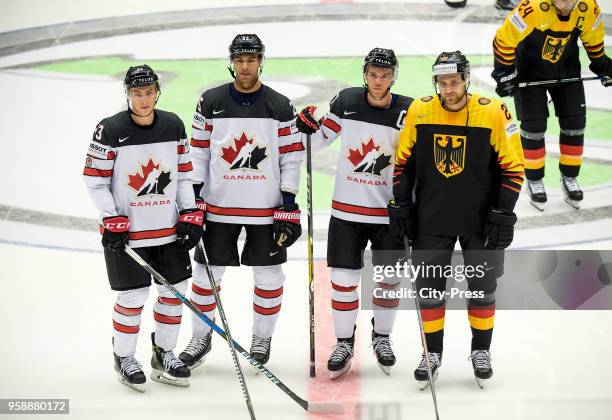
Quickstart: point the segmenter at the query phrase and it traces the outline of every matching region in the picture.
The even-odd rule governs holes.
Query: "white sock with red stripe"
[[[397,313],[397,308],[400,302],[399,298],[394,299],[380,298],[373,296],[372,302],[373,304],[373,312],[375,324],[374,328],[375,332],[379,334],[388,335],[392,332]],[[390,290],[397,291],[400,283],[391,284],[382,282],[378,282],[375,287],[388,291]],[[382,294],[376,294],[380,296]]]
[[[121,357],[133,356],[135,354],[143,307],[149,295],[149,286],[146,287],[123,291],[118,291],[116,302],[113,310],[114,346],[114,353]]]
[[[337,268],[332,267],[331,271],[332,291],[332,301],[331,303],[335,334],[337,338],[348,338],[352,337],[358,313],[359,303],[359,298],[357,288],[359,283],[361,270],[357,270]]]
[[[215,312],[217,305],[214,296],[211,284],[204,265],[199,263],[195,262],[193,273],[191,301],[196,307],[212,320],[214,320]],[[196,315],[192,312],[192,327],[193,335],[198,338],[204,338],[212,328]],[[211,270],[217,285],[217,291],[221,290],[220,284],[225,270],[225,266],[211,266]]]
[[[183,307],[182,302],[178,299],[174,293],[162,285],[157,285],[159,295],[154,305],[155,335],[155,343],[165,351],[173,350],[176,346],[181,323]],[[189,282],[185,280],[173,286],[184,296]]]
[[[253,334],[260,338],[268,338],[272,336],[281,307],[283,288],[285,277],[280,265],[275,265],[271,266],[253,266],[254,280],[253,309]]]

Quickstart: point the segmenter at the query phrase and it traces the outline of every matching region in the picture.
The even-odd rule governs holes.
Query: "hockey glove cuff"
[[[485,248],[491,250],[498,250],[505,249],[512,243],[514,231],[514,226],[517,220],[516,216],[512,211],[491,209],[487,214],[486,218],[484,234],[485,238]]]
[[[204,211],[197,208],[193,209],[188,209],[182,210],[179,214],[179,221],[176,228],[177,237],[176,242],[180,249],[188,250],[194,247],[203,235],[204,229]]]
[[[296,203],[291,205],[285,206],[276,209],[273,215],[273,239],[276,244],[281,247],[290,247],[300,237],[302,232],[301,228],[300,219],[301,213]]]
[[[494,70],[491,74],[492,77],[497,83],[495,90],[500,97],[511,96],[515,95],[518,88],[517,72],[515,68],[510,68],[508,69],[498,69]]]
[[[313,106],[308,106],[301,111],[298,115],[296,122],[296,126],[298,130],[302,133],[307,134],[312,134],[316,132],[319,128],[320,122],[316,120],[313,116],[317,107]]]
[[[119,215],[117,216],[107,217],[103,219],[102,245],[111,251],[117,253],[122,253],[129,241],[129,222],[126,216]]]

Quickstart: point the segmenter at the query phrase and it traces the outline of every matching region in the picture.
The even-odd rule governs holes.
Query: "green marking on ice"
[[[163,75],[162,93],[158,107],[177,113],[189,128],[197,99],[206,86],[227,82],[231,79],[227,70],[228,60],[212,59],[210,60],[150,60],[146,62]],[[362,58],[346,58],[270,58],[266,60],[262,80],[272,76],[288,78],[302,76],[316,76],[341,82],[348,86],[360,86],[363,82],[361,74]],[[400,57],[400,71],[398,80],[393,88],[394,92],[414,97],[419,97],[434,94],[431,78],[431,65],[436,57],[432,55]],[[39,70],[67,73],[105,75],[115,77],[120,84],[127,67],[143,63],[119,57],[105,57],[64,61],[38,66]],[[313,207],[318,210],[329,210],[333,191],[334,177],[313,170]],[[601,139],[612,140],[612,112],[588,110],[587,119],[587,137]],[[581,185],[590,185],[609,181],[612,177],[612,165],[588,164],[583,167],[580,177]],[[552,187],[558,187],[558,175],[557,160],[548,159],[546,183]],[[492,55],[469,56],[473,67],[484,65],[489,66],[492,62]],[[559,130],[556,118],[550,117],[547,134],[557,135]],[[299,200],[301,207],[305,208],[306,175],[304,172]],[[588,60],[582,50],[583,68],[588,67]],[[505,99],[514,115],[514,101]],[[490,96],[496,96],[494,92],[485,90],[478,93]],[[340,140],[331,145],[332,150],[339,150]],[[307,104],[296,101],[295,105],[298,109]],[[329,91],[329,100],[336,93]],[[554,116],[554,111],[551,106],[550,114]]]

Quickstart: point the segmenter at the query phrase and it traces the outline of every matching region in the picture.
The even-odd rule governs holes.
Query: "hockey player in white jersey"
[[[329,145],[341,135],[342,141],[338,162],[329,228],[327,262],[331,269],[332,293],[332,310],[337,343],[332,350],[328,363],[331,378],[335,379],[349,370],[354,352],[354,333],[359,304],[357,288],[363,265],[363,253],[369,240],[373,252],[374,264],[393,263],[389,258],[394,259],[393,251],[403,251],[404,247],[401,237],[390,234],[386,204],[392,196],[392,181],[393,169],[391,161],[397,146],[399,133],[412,98],[394,94],[390,90],[397,77],[399,64],[392,49],[375,48],[365,57],[363,68],[364,87],[355,87],[342,90],[331,100],[329,112],[318,122],[313,116],[316,107],[310,106],[301,111],[296,124],[301,132],[312,135],[314,145]],[[372,347],[379,366],[388,375],[396,360],[389,337],[392,331],[399,299],[372,298],[374,311],[372,337]],[[383,282],[376,286],[386,289],[397,289],[397,284]]]
[[[203,212],[196,207],[190,176],[192,165],[188,142],[183,123],[175,114],[155,109],[160,92],[158,77],[148,65],[129,67],[124,80],[128,109],[103,120],[97,125],[88,149],[83,175],[86,186],[99,215],[107,271],[111,289],[118,292],[112,316],[114,332],[113,341],[115,368],[120,382],[143,393],[145,378],[141,363],[134,357],[141,321],[141,314],[149,292],[152,277],[123,251],[127,244],[178,289],[184,293],[192,273],[188,250],[194,246],[202,235]],[[181,321],[182,304],[167,287],[157,284],[159,296],[153,308],[155,331],[152,335],[153,355],[151,360],[153,380],[179,386],[189,386],[190,371],[174,354]]]
[[[289,99],[263,84],[259,78],[263,68],[265,51],[262,41],[254,34],[238,34],[229,46],[231,82],[205,91],[199,99],[194,116],[191,142],[194,162],[194,188],[203,208],[205,207],[207,221],[204,244],[215,280],[220,285],[226,266],[251,265],[254,277],[252,342],[250,353],[262,365],[270,358],[271,341],[276,322],[280,311],[285,277],[281,268],[287,257],[286,249],[301,236],[300,212],[294,198],[298,191],[301,162],[305,154],[301,136],[295,126],[295,111]],[[216,304],[210,282],[203,265],[200,253],[196,250],[191,302],[210,318],[214,317]],[[193,316],[193,338],[179,357],[192,369],[200,365],[211,348],[211,328]],[[238,238],[243,228],[246,232],[246,240],[240,256],[238,250]]]

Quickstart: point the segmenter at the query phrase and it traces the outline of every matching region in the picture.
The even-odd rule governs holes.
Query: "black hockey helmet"
[[[459,73],[464,81],[469,83],[470,69],[470,63],[460,50],[451,52],[443,52],[438,55],[432,67],[434,85],[436,82],[436,76],[446,74],[452,74]]]
[[[392,68],[395,74],[399,68],[399,64],[394,52],[392,49],[378,48],[373,48],[367,55],[364,60],[363,69],[364,74],[367,70],[367,66],[370,64],[381,67]]]
[[[126,73],[124,80],[124,86],[127,92],[130,88],[146,86],[151,85],[155,85],[156,89],[160,92],[160,87],[158,75],[155,72],[151,67],[145,64],[134,66],[130,67]]]
[[[389,90],[395,82],[397,78],[399,69],[399,63],[392,49],[378,48],[373,48],[366,56],[362,68],[364,82],[364,86],[367,90],[368,86],[367,81],[365,76],[369,65],[372,65],[385,68],[391,68],[393,72],[393,78]]]
[[[155,85],[157,91],[155,103],[156,105],[161,93],[160,85],[158,76],[151,67],[145,64],[133,66],[128,69],[124,78],[124,83],[127,105],[130,113],[143,117],[150,115],[153,111],[153,109],[146,115],[142,115],[136,114],[132,108],[129,92],[131,88]]]
[[[232,77],[235,79],[235,73],[232,62],[235,57],[241,54],[257,54],[260,61],[259,71],[259,75],[261,75],[263,68],[263,63],[265,55],[265,47],[260,38],[255,34],[237,34],[234,38],[229,46],[230,65],[228,69]]]
[[[255,34],[237,34],[229,46],[229,50],[230,60],[233,60],[235,56],[242,54],[257,54],[261,61],[263,60],[265,53],[265,47],[260,38]]]

